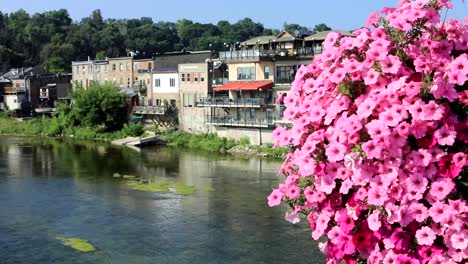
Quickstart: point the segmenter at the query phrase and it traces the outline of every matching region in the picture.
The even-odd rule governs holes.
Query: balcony
[[[315,55],[320,54],[323,52],[323,47],[321,46],[318,46],[314,47],[306,47],[298,48],[294,50],[294,54],[297,56],[311,56]]]
[[[132,110],[133,114],[153,115],[165,115],[167,111],[167,108],[165,107],[150,107],[138,106],[134,106]]]
[[[212,98],[198,98],[196,105],[199,107],[215,107],[238,108],[259,108],[265,106],[269,106],[274,107],[274,99],[269,101],[265,98],[240,98],[218,97]]]
[[[209,125],[220,126],[240,127],[261,128],[267,128],[274,127],[276,119],[271,117],[261,118],[237,118],[229,116],[214,116],[206,115],[205,123]]]
[[[48,99],[49,97],[49,96],[48,92],[40,92],[40,96],[39,94],[40,99]]]
[[[219,59],[222,60],[242,59],[253,59],[257,58],[261,56],[260,50],[256,49],[251,49],[247,50],[239,50],[229,51],[219,52]]]

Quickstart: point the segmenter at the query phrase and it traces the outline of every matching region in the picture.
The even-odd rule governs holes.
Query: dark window
[[[270,68],[269,66],[265,66],[264,69],[264,79],[266,80],[270,78]]]
[[[255,80],[255,67],[238,67],[237,70],[237,80]]]
[[[181,75],[181,81],[184,82],[185,82],[185,75],[183,72]]]

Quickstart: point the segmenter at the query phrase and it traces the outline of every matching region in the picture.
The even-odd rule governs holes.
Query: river
[[[324,258],[311,238],[306,222],[293,225],[284,220],[285,207],[268,208],[266,198],[272,187],[276,186],[281,178],[277,176],[280,162],[257,159],[236,159],[231,156],[197,153],[171,148],[148,148],[139,153],[127,149],[92,143],[81,143],[59,140],[12,138],[0,138],[0,264],[19,263],[150,263],[155,264],[176,263],[324,263]],[[127,180],[113,177],[117,174],[122,175],[134,175],[147,179],[161,179],[195,186],[196,192],[190,195],[146,192],[132,189]],[[95,246],[96,252],[84,253],[63,245],[57,237],[86,239]]]

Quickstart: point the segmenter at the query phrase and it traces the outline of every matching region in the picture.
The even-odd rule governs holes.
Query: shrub
[[[250,144],[250,140],[249,137],[243,136],[245,137],[241,137],[239,141],[239,145],[246,146],[248,146]]]
[[[312,64],[299,69],[290,92],[284,100],[286,109],[283,115],[293,123],[292,129],[277,128],[273,134],[276,145],[288,145],[292,149],[280,171],[288,177],[268,198],[268,206],[277,206],[283,201],[293,208],[284,218],[293,223],[299,222],[303,214],[309,223],[313,240],[323,239],[320,248],[327,255],[328,263],[452,263],[466,263],[468,259],[467,202],[468,100],[468,25],[456,20],[440,21],[440,9],[452,7],[449,0],[403,1],[397,8],[385,8],[382,12],[371,15],[365,28],[355,31],[356,38],[343,37],[338,33],[330,33],[324,42],[324,52],[315,58]]]
[[[134,123],[136,124],[125,124],[123,128],[123,132],[128,136],[138,137],[139,136],[143,135],[145,130],[143,124],[139,123]]]

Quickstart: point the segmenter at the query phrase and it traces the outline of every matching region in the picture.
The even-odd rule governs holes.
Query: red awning
[[[268,89],[272,89],[273,85],[273,81],[237,81],[235,82],[230,82],[221,86],[219,86],[213,89],[215,91],[220,91],[239,90],[257,90],[261,89],[265,90]]]

